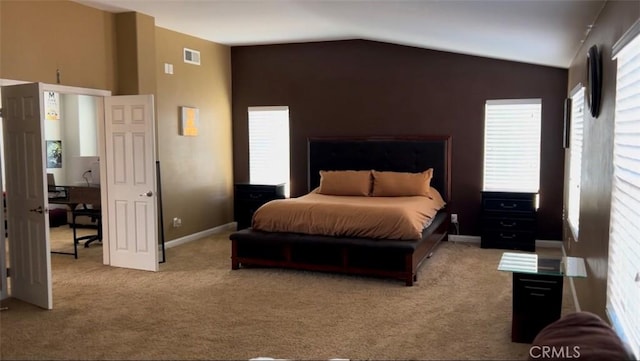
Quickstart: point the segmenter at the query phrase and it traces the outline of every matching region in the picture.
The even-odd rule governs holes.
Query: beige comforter
[[[333,196],[320,194],[312,192],[301,197],[271,201],[259,208],[254,214],[252,225],[254,229],[272,232],[289,232],[320,235],[410,240],[420,239],[423,228],[444,204],[440,196],[431,198],[422,196],[400,197]]]

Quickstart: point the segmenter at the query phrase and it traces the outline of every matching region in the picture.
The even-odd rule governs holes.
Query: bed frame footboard
[[[329,272],[400,279],[408,286],[412,286],[417,280],[418,269],[433,252],[440,242],[447,239],[448,222],[443,221],[422,240],[413,241],[383,240],[304,235],[289,233],[270,233],[247,229],[231,234],[230,238],[232,243],[231,268],[235,271],[243,266],[258,266]]]

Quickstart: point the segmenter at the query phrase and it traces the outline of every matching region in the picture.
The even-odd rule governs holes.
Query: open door
[[[103,224],[107,225],[106,234],[109,246],[110,265],[120,267],[154,271],[158,270],[157,182],[155,170],[156,151],[155,146],[155,128],[153,95],[134,95],[105,97],[105,144],[106,202],[103,201],[103,217],[108,216]]]
[[[11,296],[46,309],[52,309],[52,288],[48,210],[48,200],[45,196],[47,187],[45,170],[43,143],[43,122],[42,83],[34,83],[2,87],[3,123],[6,175],[6,193],[10,263],[10,286]]]
[[[5,203],[4,194],[2,194],[2,211],[0,211],[0,238],[2,241],[0,244],[0,300],[5,300],[8,296],[8,289],[6,269],[6,243],[5,220],[5,213],[4,215]],[[4,190],[3,182],[2,169],[3,150],[0,148],[0,191]],[[0,130],[2,129],[2,116],[0,112]],[[2,137],[2,132],[0,131],[0,137]],[[1,107],[1,101],[0,103],[0,109]]]

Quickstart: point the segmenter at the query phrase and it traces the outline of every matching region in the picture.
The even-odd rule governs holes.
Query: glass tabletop
[[[534,253],[526,253],[504,252],[498,266],[499,271],[559,276],[574,277],[587,277],[586,268],[583,259],[578,257],[545,258],[541,257]]]

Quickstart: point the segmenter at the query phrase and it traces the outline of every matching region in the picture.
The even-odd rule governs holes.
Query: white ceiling
[[[114,12],[133,11],[153,16],[157,26],[230,46],[350,39],[365,39],[487,57],[568,68],[589,28],[593,23],[607,0],[396,0],[196,0],[77,0],[83,4]]]

